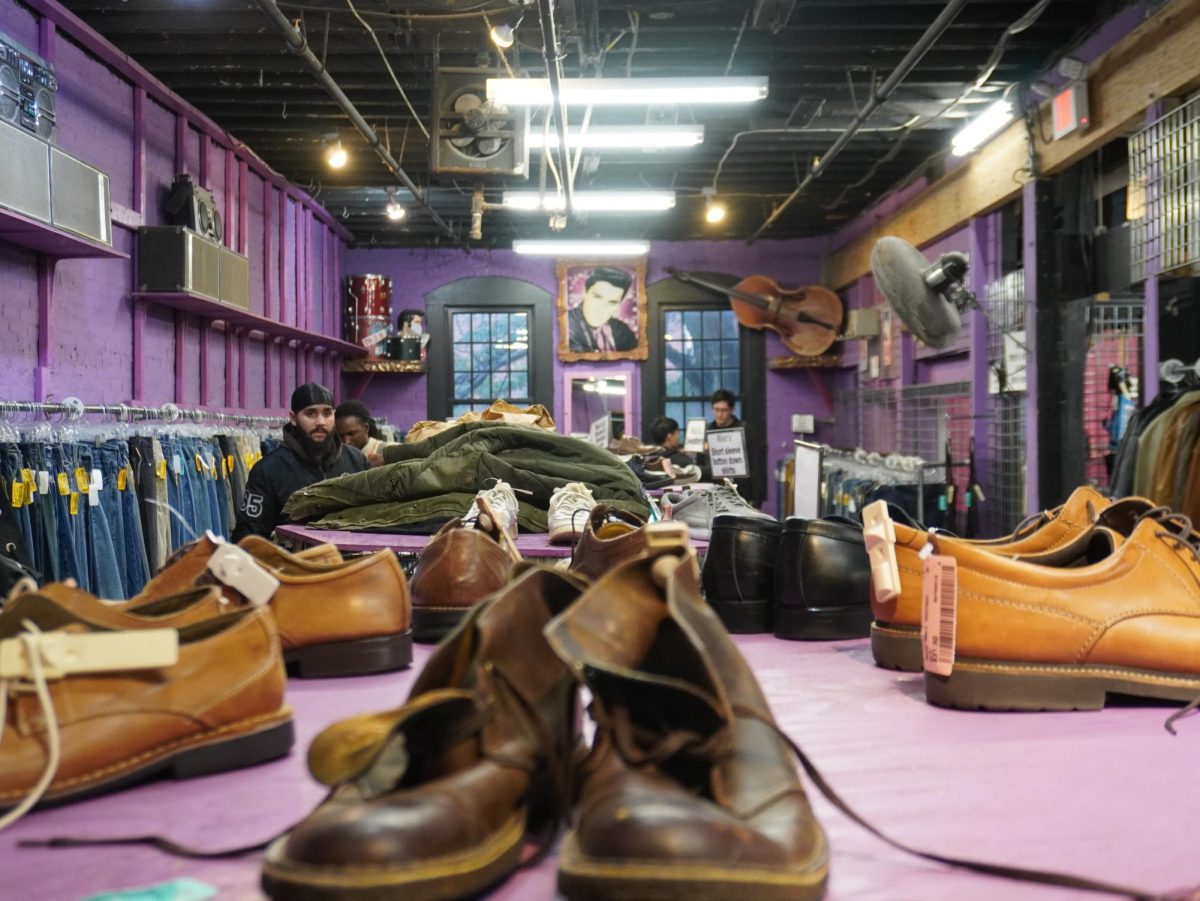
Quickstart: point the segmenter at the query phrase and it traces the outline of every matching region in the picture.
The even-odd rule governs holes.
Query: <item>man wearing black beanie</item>
[[[366,459],[357,448],[343,444],[334,426],[333,398],[330,390],[317,383],[311,382],[298,387],[292,394],[290,421],[284,428],[284,444],[258,462],[249,472],[245,492],[239,506],[233,537],[235,541],[251,534],[269,538],[277,525],[288,522],[281,512],[287,500],[296,490],[338,475],[363,471],[369,467]]]

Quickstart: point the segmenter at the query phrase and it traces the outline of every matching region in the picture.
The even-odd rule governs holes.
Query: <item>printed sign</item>
[[[591,443],[603,448],[607,448],[609,443],[609,437],[611,433],[611,415],[606,415],[592,421],[589,432]]]
[[[810,519],[815,519],[820,517],[821,446],[801,441],[796,441],[793,492],[793,506],[792,515]]]
[[[746,460],[745,433],[743,428],[737,428],[717,430],[710,433],[708,437],[711,468],[714,479],[725,477],[744,477],[748,475],[748,470]]]
[[[386,328],[371,334],[362,340],[361,345],[368,349],[372,348],[379,344],[388,338],[389,334]]]
[[[703,418],[691,418],[687,420],[683,450],[689,453],[698,453],[703,452],[707,425]]]

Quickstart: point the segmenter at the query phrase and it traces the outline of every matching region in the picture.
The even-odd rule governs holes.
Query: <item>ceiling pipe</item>
[[[552,108],[556,110],[555,121],[559,144],[560,162],[560,169],[567,211],[574,212],[574,191],[570,168],[570,149],[567,139],[567,108],[562,98],[561,84],[562,76],[562,63],[558,48],[558,44],[553,12],[553,0],[538,0],[539,18],[543,41],[543,51],[552,97]]]
[[[912,71],[932,46],[942,35],[966,4],[968,0],[950,0],[939,15],[913,46],[846,129],[820,158],[820,162],[812,168],[801,183],[746,241],[750,245],[769,228],[815,179],[820,176],[879,106],[886,102],[897,87]]]
[[[309,48],[306,39],[282,12],[273,0],[255,0],[256,4],[264,12],[287,42],[290,50],[300,58],[355,126],[388,169],[412,195],[418,204],[425,209],[441,231],[469,252],[470,245],[461,239],[424,198],[420,189],[386,148],[378,135],[368,123],[330,75],[323,64]]]

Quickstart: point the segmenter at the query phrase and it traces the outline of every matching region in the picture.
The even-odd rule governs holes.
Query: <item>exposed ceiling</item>
[[[747,238],[793,189],[946,6],[926,0],[557,0],[565,76],[635,77],[768,75],[769,97],[752,105],[594,110],[591,125],[657,122],[705,125],[704,143],[688,150],[586,152],[575,189],[674,189],[678,203],[671,213],[574,216],[564,237]],[[341,218],[362,245],[426,246],[446,241],[427,214],[410,204],[405,221],[390,223],[383,214],[392,177],[252,0],[65,0],[65,5]],[[953,131],[1015,84],[1030,79],[1126,3],[1121,0],[973,0],[864,128],[762,237],[801,237],[828,233],[905,180],[939,168]],[[370,37],[344,0],[279,2],[288,18],[302,19],[309,45],[366,119],[390,142],[392,152],[440,214],[466,237],[474,180],[431,178],[428,144],[405,107]],[[499,65],[483,16],[495,24],[514,11],[520,0],[350,1],[374,30],[421,122],[430,123],[434,69]],[[514,238],[550,237],[546,214],[486,212],[483,245],[504,246]],[[506,59],[513,69],[539,78],[545,75],[537,6],[530,6]],[[1032,26],[1011,37],[987,82],[947,114],[937,117],[978,78],[1009,27],[1036,7],[1044,7]],[[322,137],[336,131],[350,154],[349,166],[335,173],[323,161]],[[702,189],[715,185],[731,212],[719,227],[704,223]],[[533,152],[529,181],[510,180],[509,187],[537,188],[541,152]],[[484,181],[488,201],[498,201],[503,178]],[[578,126],[583,110],[571,108],[571,125]]]

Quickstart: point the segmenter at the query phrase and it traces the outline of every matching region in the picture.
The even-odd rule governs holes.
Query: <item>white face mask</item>
[[[410,322],[409,327],[410,333],[418,336],[423,334],[423,324],[415,322]]]

